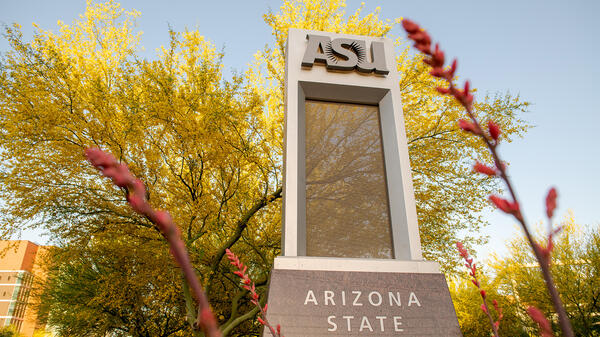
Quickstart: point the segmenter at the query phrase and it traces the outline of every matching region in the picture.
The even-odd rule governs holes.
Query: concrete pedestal
[[[287,337],[313,336],[412,336],[416,337],[433,336],[443,336],[462,337],[444,275],[440,273],[437,263],[413,261],[341,259],[296,257],[278,257],[272,272],[268,296],[268,319],[273,325],[282,325],[282,334]],[[263,336],[270,336],[269,332],[265,330]],[[369,269],[378,271],[365,271]]]

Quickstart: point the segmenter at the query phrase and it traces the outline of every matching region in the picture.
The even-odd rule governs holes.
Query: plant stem
[[[539,246],[534,240],[524,219],[520,211],[512,215],[520,224],[540,266],[547,290],[550,295],[554,308],[558,314],[559,324],[563,332],[565,337],[574,337],[573,329],[555,285],[551,274],[548,261],[544,258],[539,250]],[[482,132],[480,136],[484,141],[493,156],[496,166],[500,172],[500,177],[505,183],[512,198],[515,203],[519,204],[515,191],[509,178],[498,154],[496,150],[496,142],[492,143]],[[466,110],[469,116],[478,129],[482,130],[481,126],[472,111],[471,107],[465,106]],[[451,87],[454,85],[450,82]]]
[[[186,312],[186,319],[191,327],[192,327],[193,335],[195,337],[201,336],[201,331],[195,328],[196,318],[196,313],[195,302],[192,295],[188,284],[184,278],[182,281],[183,286],[183,290],[185,302]]]

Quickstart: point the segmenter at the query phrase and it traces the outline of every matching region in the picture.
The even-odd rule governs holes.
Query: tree
[[[71,336],[184,336],[187,328],[184,298],[180,296],[182,292],[179,272],[172,262],[165,243],[154,239],[145,232],[136,237],[125,235],[115,238],[113,233],[104,232],[96,234],[85,247],[68,245],[53,250],[45,267],[49,272],[39,291],[41,301],[37,311],[48,316],[47,324],[53,327],[60,335]]]
[[[0,337],[18,337],[19,335],[14,328],[15,327],[9,326],[8,327],[4,327],[0,329]]]
[[[138,37],[132,29],[136,12],[125,12],[116,3],[90,4],[84,16],[71,25],[61,24],[58,34],[39,29],[32,42],[24,43],[17,26],[7,28],[6,35],[14,50],[4,55],[0,77],[0,91],[2,164],[0,180],[5,235],[25,226],[44,228],[68,247],[95,245],[94,236],[121,238],[132,244],[140,237],[160,242],[162,238],[147,220],[136,215],[125,203],[125,191],[117,189],[100,177],[84,159],[82,150],[90,146],[98,146],[111,151],[143,179],[149,191],[149,198],[155,207],[169,209],[182,229],[186,243],[197,269],[209,291],[214,308],[227,329],[236,327],[248,320],[248,299],[233,294],[243,294],[227,263],[222,261],[225,249],[234,247],[244,252],[253,273],[263,287],[274,256],[279,253],[279,209],[269,205],[277,203],[281,193],[279,164],[264,140],[265,123],[260,103],[241,78],[224,81],[221,72],[220,53],[197,32],[171,33],[171,42],[154,61],[135,60]],[[162,284],[158,289],[170,289],[172,280]],[[104,253],[103,249],[93,249],[89,252]],[[130,259],[134,266],[142,261]],[[148,272],[160,273],[159,268]]]
[[[241,77],[223,80],[221,54],[197,31],[172,32],[169,46],[163,48],[156,60],[139,60],[136,56],[140,36],[132,27],[138,12],[126,12],[112,1],[102,4],[89,3],[85,14],[70,25],[62,23],[57,34],[39,28],[32,42],[23,41],[19,26],[6,27],[5,34],[12,48],[0,62],[0,186],[2,230],[5,237],[25,227],[45,228],[61,246],[64,258],[57,260],[49,281],[68,283],[70,288],[60,288],[52,299],[68,301],[68,292],[85,293],[86,285],[74,281],[87,276],[101,288],[87,296],[100,302],[96,309],[112,307],[111,290],[91,265],[106,268],[122,288],[149,302],[166,300],[161,296],[182,288],[184,302],[173,301],[173,310],[181,310],[181,305],[191,305],[189,291],[161,275],[172,272],[170,260],[163,253],[156,253],[156,263],[166,269],[152,268],[123,250],[144,243],[143,254],[164,249],[160,236],[147,220],[136,215],[125,204],[125,193],[99,177],[82,156],[84,147],[97,146],[110,151],[146,183],[152,205],[170,211],[183,233],[184,240],[226,334],[254,334],[260,327],[250,320],[256,314],[223,257],[227,248],[240,252],[262,293],[274,258],[280,251],[280,214],[283,114],[283,49],[288,26],[365,35],[386,36],[395,23],[379,20],[379,11],[362,16],[361,9],[345,17],[343,1],[284,2],[279,13],[268,13],[264,19],[272,27],[276,43],[258,54],[255,64]],[[484,223],[473,214],[484,207],[483,196],[496,187],[488,180],[470,174],[470,166],[463,156],[488,158],[481,144],[463,135],[454,124],[461,109],[449,99],[436,96],[419,56],[410,57],[405,49],[398,58],[398,66],[403,76],[399,85],[402,91],[422,239],[427,258],[439,260],[450,271],[454,258],[447,241],[453,241],[461,229],[475,230]],[[516,97],[500,96],[477,103],[478,113],[498,120],[508,137],[520,135],[527,127],[516,114],[527,106]],[[104,324],[101,328],[88,324],[76,329],[99,334],[110,327],[132,336],[140,332],[108,315],[98,314]],[[126,277],[134,269],[153,274],[155,291],[132,290],[148,280]],[[74,316],[48,315],[69,334],[75,314],[88,314],[71,309]],[[103,259],[105,254],[128,262],[126,270]],[[105,245],[118,239],[120,249],[110,249]],[[78,252],[85,253],[87,260],[70,259]],[[150,317],[132,311],[130,317]],[[482,238],[474,237],[466,242],[476,243]],[[189,325],[179,331],[189,334]],[[74,277],[64,272],[72,268]]]
[[[555,238],[552,259],[552,274],[574,330],[576,336],[600,336],[600,320],[598,316],[600,309],[600,230],[596,228],[585,231],[582,226],[575,223],[573,215],[569,214],[563,223],[563,231]],[[491,270],[486,274],[494,276],[477,275],[489,298],[497,300],[505,317],[501,320],[499,336],[527,336],[536,335],[537,326],[526,313],[529,306],[536,306],[549,319],[556,334],[560,330],[552,304],[534,256],[523,237],[518,236],[508,243],[509,253],[505,259],[496,259],[490,264]],[[479,306],[481,299],[477,289],[467,280],[456,278],[451,279],[450,289],[462,332],[465,336],[482,336],[488,334],[490,330],[487,319]]]
[[[491,160],[483,143],[462,133],[455,123],[464,113],[462,107],[450,97],[439,96],[435,88],[443,83],[431,77],[421,55],[411,56],[402,40],[396,38],[396,46],[400,52],[397,58],[398,70],[401,76],[399,87],[401,92],[421,238],[425,258],[440,262],[445,271],[453,271],[457,260],[452,243],[460,241],[470,245],[483,242],[487,239],[477,234],[459,238],[461,232],[477,233],[480,228],[486,224],[478,215],[487,205],[487,196],[498,187],[489,179],[471,173],[472,158],[478,158],[483,161]],[[275,121],[269,130],[274,148],[282,149],[283,119],[284,55],[288,28],[298,28],[349,34],[376,36],[391,36],[390,32],[399,19],[385,21],[379,18],[380,8],[371,13],[362,16],[362,7],[346,17],[344,9],[346,5],[344,0],[324,1],[291,1],[285,0],[278,13],[269,12],[265,16],[266,23],[271,26],[274,42],[257,54],[255,63],[246,75],[265,104],[270,115]],[[529,126],[518,115],[527,109],[528,103],[507,94],[487,97],[482,101],[475,104],[476,113],[484,120],[491,119],[498,123],[508,141],[513,137],[522,135]]]
[[[470,280],[463,277],[454,277],[450,279],[449,286],[452,299],[462,333],[464,337],[472,337],[491,336],[491,331],[490,324],[487,317],[480,307],[481,300],[481,296],[478,289],[471,284]],[[485,289],[489,306],[495,300],[502,311],[503,317],[500,321],[499,332],[499,336],[521,336],[525,337],[529,336],[526,329],[522,326],[522,313],[514,298],[499,291],[497,280],[488,278],[480,274],[477,279],[481,282],[481,287]],[[498,318],[498,313],[491,307],[489,307],[495,320]]]
[[[597,227],[586,232],[581,226],[576,224],[573,215],[569,214],[563,223],[563,229],[556,239],[552,255],[552,274],[568,315],[573,327],[574,333],[578,336],[600,336],[600,231]],[[525,244],[522,237],[509,242],[509,257],[496,261],[492,266],[497,274],[496,281],[501,292],[518,300],[519,307],[522,311],[523,325],[535,329],[534,324],[527,318],[525,311],[528,306],[534,306],[541,310],[549,318],[555,318],[555,313],[531,251]],[[560,331],[556,321],[550,319],[554,330]]]

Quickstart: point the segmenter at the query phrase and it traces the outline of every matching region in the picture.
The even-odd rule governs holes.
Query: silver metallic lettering
[[[381,75],[387,75],[389,72],[386,65],[384,43],[377,41],[371,42],[370,49],[370,53],[367,53],[366,41],[344,38],[337,38],[332,40],[326,36],[307,34],[308,43],[301,63],[302,67],[312,67],[314,63],[320,63],[324,64],[328,70],[339,71],[350,71],[355,69],[362,73],[375,73]]]

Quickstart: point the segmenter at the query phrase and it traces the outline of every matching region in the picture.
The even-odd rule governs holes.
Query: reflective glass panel
[[[380,128],[379,111],[377,106],[316,101],[307,100],[305,105],[306,131],[305,143],[306,149],[306,247],[308,256],[375,258],[393,258],[391,231]]]

